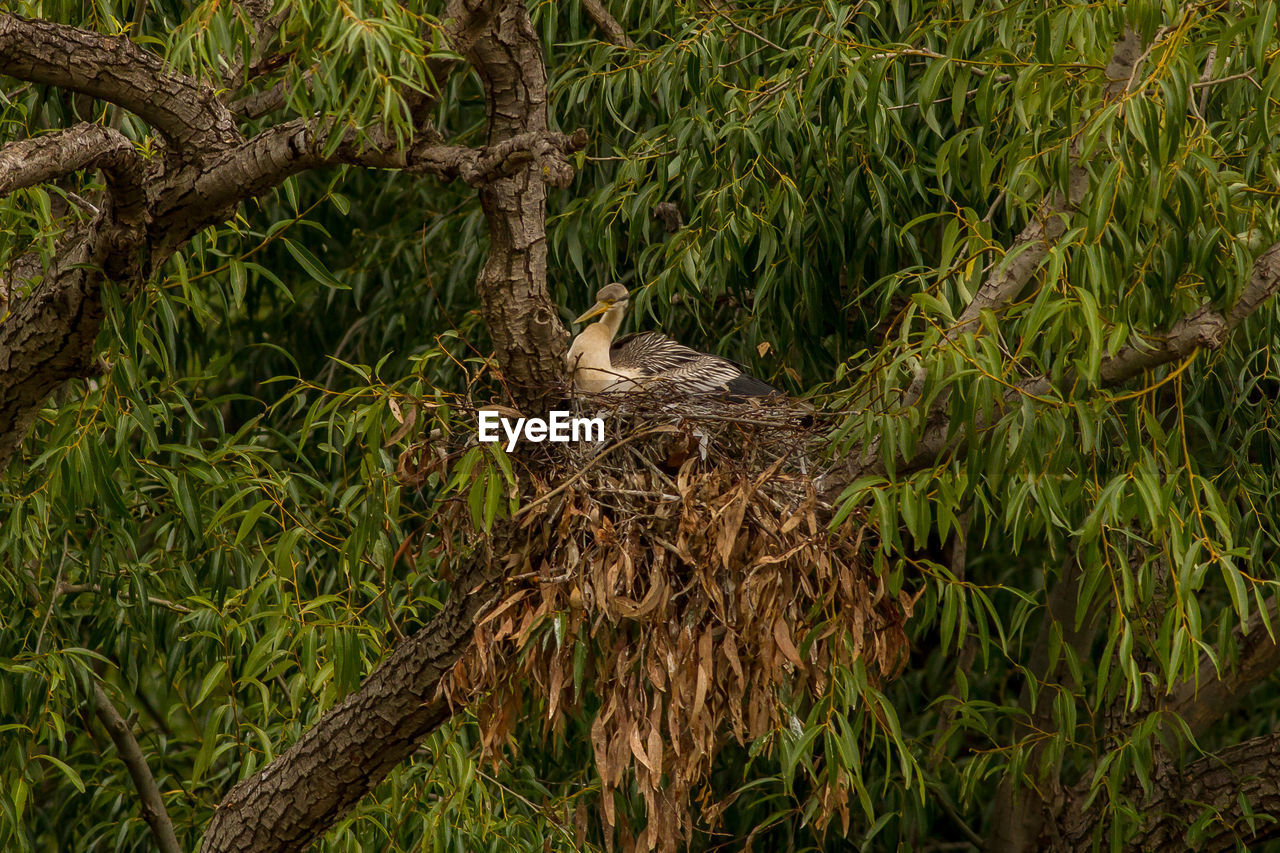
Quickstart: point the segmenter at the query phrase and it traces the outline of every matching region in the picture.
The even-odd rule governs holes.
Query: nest
[[[485,749],[497,755],[535,707],[544,733],[561,731],[570,715],[590,720],[590,740],[602,785],[600,814],[607,840],[619,837],[626,848],[671,851],[692,838],[694,792],[704,788],[718,750],[730,737],[742,744],[790,724],[793,711],[824,694],[832,668],[862,662],[872,680],[895,676],[908,655],[904,626],[912,601],[890,591],[870,569],[870,539],[864,517],[855,512],[833,531],[814,484],[822,432],[811,409],[782,400],[761,404],[639,398],[580,400],[583,413],[603,417],[607,432],[601,442],[541,446],[525,459],[532,493],[503,537],[501,560],[509,568],[500,602],[478,623],[474,642],[442,687],[453,700],[475,706]],[[826,780],[816,820],[823,824],[838,812],[847,826],[849,778],[836,772]],[[640,795],[648,818],[638,833],[616,809],[615,792]],[[711,825],[727,802],[702,802],[700,818]]]

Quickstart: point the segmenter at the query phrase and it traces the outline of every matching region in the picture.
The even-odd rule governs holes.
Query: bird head
[[[606,285],[597,292],[595,304],[587,311],[573,321],[576,324],[584,322],[594,317],[600,316],[615,307],[625,308],[629,299],[629,293],[625,286],[617,282]]]

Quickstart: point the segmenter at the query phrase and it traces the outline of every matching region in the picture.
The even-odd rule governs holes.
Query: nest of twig
[[[781,399],[760,403],[604,398],[582,401],[585,413],[602,415],[608,430],[602,442],[546,446],[528,473],[534,493],[511,521],[518,527],[504,540],[503,564],[514,568],[499,604],[480,621],[471,650],[459,661],[444,688],[452,698],[476,706],[486,750],[498,751],[516,727],[526,728],[531,688],[543,702],[543,731],[561,729],[568,713],[591,715],[590,737],[603,789],[601,815],[609,840],[617,833],[640,850],[673,850],[692,835],[691,794],[708,779],[716,752],[728,736],[742,744],[784,726],[794,708],[824,693],[831,669],[861,660],[872,678],[891,678],[905,662],[907,647],[903,626],[912,604],[871,572],[864,518],[855,512],[834,531],[814,485],[819,433],[812,410]],[[648,822],[637,836],[618,819],[614,794],[630,785],[643,798]],[[834,773],[823,793],[819,822],[839,812],[847,824],[848,778]],[[726,803],[703,803],[702,818],[712,822]]]

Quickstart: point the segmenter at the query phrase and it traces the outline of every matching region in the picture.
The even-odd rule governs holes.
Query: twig
[[[578,481],[597,465],[613,451],[618,449],[643,436],[666,431],[662,428],[651,428],[629,435],[603,450],[585,464],[579,472],[556,488],[519,509],[512,517],[513,521],[525,514],[534,507],[546,502]]]
[[[1246,79],[1261,91],[1263,91],[1263,87],[1254,79],[1252,71],[1247,71],[1220,78],[1208,80],[1204,80],[1191,84],[1190,88],[1195,89],[1205,88],[1240,79]]]
[[[540,815],[554,827],[572,844],[572,837],[566,826],[554,817],[546,806],[535,803],[504,784],[477,767],[476,774],[508,793],[528,807],[535,813]]]
[[[153,775],[137,741],[129,727],[107,696],[100,683],[95,679],[93,687],[93,701],[95,712],[117,749],[130,774],[141,800],[141,812],[149,827],[161,853],[182,853],[171,822]]]
[[[787,49],[778,45],[764,36],[745,27],[739,24],[728,14],[723,11],[719,8],[713,6],[714,12],[725,19],[732,27],[742,33],[752,37],[780,52],[786,52]]]
[[[71,584],[59,583],[56,592],[57,596],[66,595],[73,595],[85,593],[102,594],[100,586],[96,584]],[[151,604],[177,613],[188,614],[194,612],[191,608],[164,598],[153,596],[147,596],[146,600]]]
[[[619,488],[610,490],[614,494],[653,498],[666,501],[677,501],[681,499],[680,496],[661,492],[644,490],[624,489]]]
[[[379,570],[381,575],[382,587],[378,595],[381,600],[384,615],[399,643],[403,643],[406,638],[396,621],[394,611],[390,599],[390,586],[386,566],[379,564]],[[391,565],[393,569],[400,557],[407,552],[413,539],[414,534],[412,531],[404,540],[392,558]]]
[[[62,579],[66,558],[69,533],[64,533],[63,547],[55,579],[55,584],[47,610],[38,633],[35,650],[37,655],[41,654],[46,630],[58,599],[62,591]]]

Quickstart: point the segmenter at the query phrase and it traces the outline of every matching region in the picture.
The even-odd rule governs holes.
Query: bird
[[[659,332],[634,333],[614,340],[624,318],[629,302],[629,292],[623,284],[613,282],[600,289],[593,306],[573,322],[579,324],[596,317],[600,319],[584,328],[573,341],[566,356],[566,365],[577,390],[590,393],[611,392],[634,392],[641,389],[662,391],[682,395],[717,395],[734,398],[762,397],[782,394],[777,389],[747,373],[742,365],[722,357],[700,352],[680,344]]]

